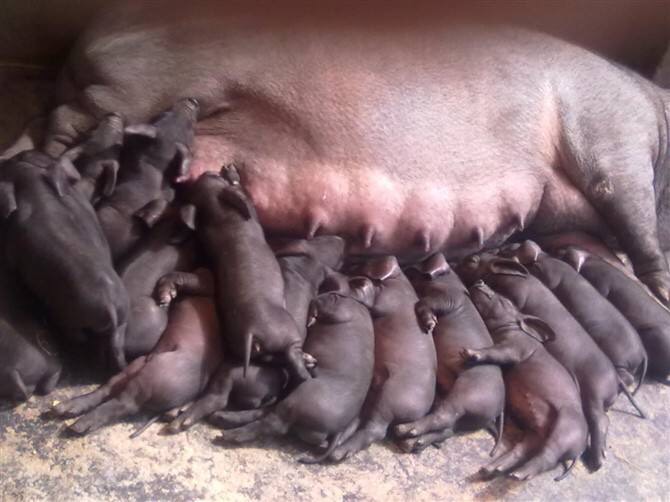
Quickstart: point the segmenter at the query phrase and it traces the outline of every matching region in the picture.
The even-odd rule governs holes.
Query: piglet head
[[[420,263],[414,264],[408,267],[405,272],[410,280],[415,281],[422,280],[431,281],[439,277],[451,273],[451,267],[442,253],[436,253]]]
[[[337,269],[341,266],[344,254],[345,242],[341,237],[332,235],[316,236],[311,239],[284,239],[272,241],[271,245],[277,257],[294,256],[308,256],[316,260],[327,267],[333,269]]]

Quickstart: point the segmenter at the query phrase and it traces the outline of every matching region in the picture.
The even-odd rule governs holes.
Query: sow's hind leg
[[[630,258],[636,274],[663,303],[670,304],[670,275],[667,262],[659,243],[654,184],[654,163],[665,160],[655,158],[654,152],[659,150],[658,135],[650,133],[658,130],[658,117],[655,109],[639,89],[619,82],[601,82],[601,86],[612,85],[612,93],[619,96],[620,100],[603,103],[596,98],[594,103],[587,100],[585,104],[569,103],[563,118],[564,124],[563,168],[571,179],[601,216],[617,238],[620,245]]]

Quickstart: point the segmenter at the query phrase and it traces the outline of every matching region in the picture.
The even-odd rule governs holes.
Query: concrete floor
[[[228,449],[211,443],[218,433],[207,425],[199,425],[187,433],[176,436],[159,436],[160,425],[156,424],[135,440],[127,438],[141,420],[112,426],[84,438],[69,438],[62,434],[64,422],[41,419],[41,414],[53,402],[92,389],[93,375],[84,370],[70,370],[57,390],[49,397],[35,398],[13,410],[0,412],[0,501],[31,500],[191,500],[195,499],[254,500],[308,499],[313,500],[459,500],[504,498],[511,500],[670,500],[670,388],[657,384],[644,385],[637,398],[651,418],[645,421],[629,414],[630,405],[621,397],[612,409],[607,461],[601,470],[590,475],[580,462],[568,478],[556,484],[549,473],[524,484],[503,478],[492,482],[477,482],[473,478],[479,467],[487,461],[492,439],[484,432],[451,439],[440,449],[429,448],[420,455],[401,454],[390,444],[376,445],[340,465],[308,466],[298,464],[294,458],[305,451],[291,439],[271,440],[242,448]],[[23,121],[44,106],[50,84],[32,71],[4,70],[0,69],[0,151],[20,131]]]
[[[441,449],[429,448],[419,455],[401,454],[391,443],[374,446],[342,464],[308,466],[297,463],[294,458],[307,450],[290,438],[268,440],[240,448],[226,448],[212,443],[219,433],[206,423],[178,436],[159,435],[161,424],[155,424],[136,440],[128,437],[145,418],[111,426],[83,438],[72,438],[63,432],[66,422],[48,420],[40,416],[52,403],[93,388],[89,385],[75,384],[71,374],[62,386],[48,397],[34,398],[12,411],[0,411],[0,500],[173,500],[297,500],[439,500],[504,499],[513,500],[668,500],[670,489],[670,388],[657,384],[644,385],[639,394],[639,401],[652,418],[644,421],[629,414],[629,405],[620,397],[610,414],[611,422],[606,464],[599,472],[589,473],[580,461],[569,477],[560,482],[553,482],[554,472],[524,483],[506,479],[484,482],[475,480],[477,469],[487,461],[493,438],[482,432],[451,439]]]

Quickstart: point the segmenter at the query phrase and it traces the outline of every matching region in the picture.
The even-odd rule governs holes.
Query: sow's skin
[[[521,263],[551,291],[581,325],[613,363],[624,384],[631,385],[637,380],[637,389],[642,384],[647,369],[648,361],[647,354],[641,340],[634,328],[617,308],[605,298],[583,277],[568,264],[543,252],[537,244],[532,241],[526,241],[520,245],[512,245],[501,251],[501,255],[512,257]]]
[[[340,461],[385,438],[390,425],[418,420],[429,412],[435,397],[437,364],[435,346],[431,336],[423,332],[419,326],[414,308],[418,298],[411,284],[400,268],[396,258],[391,255],[368,260],[358,271],[373,281],[376,291],[376,298],[371,311],[374,323],[375,351],[374,378],[361,414],[361,426],[353,435],[334,450],[329,458]]]
[[[472,298],[495,342],[495,347],[479,349],[463,349],[463,359],[473,364],[500,364],[503,368],[507,403],[514,418],[521,423],[524,433],[523,439],[510,450],[497,458],[482,469],[482,474],[489,477],[511,471],[511,476],[519,480],[526,480],[556,467],[558,463],[572,461],[557,481],[566,476],[586,447],[587,441],[587,426],[581,406],[579,391],[570,373],[544,349],[543,344],[555,338],[555,334],[545,322],[537,318],[521,314],[509,300],[495,293],[483,281],[478,281],[470,289]]]
[[[285,308],[285,288],[278,262],[268,244],[252,203],[241,186],[235,166],[225,166],[220,173],[206,173],[189,187],[187,197],[189,203],[182,208],[183,219],[196,233],[213,269],[217,286],[217,300],[222,323],[225,329],[231,351],[248,367],[251,359],[256,359],[263,355],[283,356],[296,382],[309,379],[310,375],[305,365],[302,349],[303,340],[295,321]]]
[[[336,447],[354,431],[358,423],[358,416],[367,394],[373,375],[375,345],[372,321],[368,309],[374,301],[374,287],[367,278],[355,278],[339,289],[319,295],[310,308],[310,325],[304,349],[317,358],[318,364],[313,378],[300,384],[283,400],[270,410],[253,410],[245,412],[218,412],[211,416],[211,422],[225,427],[244,425],[224,432],[222,438],[224,442],[241,443],[248,442],[264,435],[283,435],[289,432],[319,437],[326,436],[329,444],[325,452],[316,459],[301,459],[306,462],[315,462],[327,459]]]
[[[201,105],[192,176],[233,162],[245,167],[240,174],[267,232],[302,237],[319,233],[345,236],[355,251],[415,258],[443,249],[453,258],[500,244],[521,228],[540,233],[581,230],[600,236],[613,233],[633,263],[637,275],[667,304],[670,278],[662,248],[670,248],[669,154],[667,121],[670,93],[637,75],[590,52],[555,38],[517,28],[492,28],[455,25],[442,1],[389,6],[387,2],[356,2],[343,8],[338,1],[232,2],[170,0],[157,10],[154,5],[128,1],[109,6],[81,37],[62,72],[56,106],[50,117],[44,150],[54,156],[64,151],[105,112],[120,112],[130,123],[145,122],[180,97],[193,96]]]
[[[0,398],[16,401],[26,401],[33,393],[48,394],[53,390],[59,380],[61,372],[61,365],[53,350],[53,337],[47,328],[35,318],[35,302],[15,276],[4,264],[0,264]]]
[[[151,124],[140,124],[126,127],[124,145],[120,155],[121,169],[115,186],[111,194],[100,201],[96,206],[96,210],[100,224],[108,240],[114,261],[117,262],[129,252],[149,227],[156,223],[174,197],[173,181],[186,175],[191,156],[190,149],[193,140],[194,128],[199,108],[198,103],[192,99],[182,99],[164,112]]]
[[[489,426],[496,418],[500,418],[499,432],[502,432],[502,418],[505,400],[505,390],[500,369],[494,365],[465,366],[460,356],[461,350],[486,348],[492,345],[492,340],[478,312],[470,300],[467,289],[449,265],[443,255],[439,253],[424,261],[405,270],[420,299],[415,306],[416,315],[422,329],[433,336],[437,354],[437,376],[438,396],[430,413],[414,422],[398,425],[394,429],[395,435],[404,439],[399,443],[403,450],[416,452],[424,449],[432,443],[439,442],[453,435],[455,431]]]
[[[303,341],[306,335],[309,306],[317,294],[319,287],[326,278],[328,271],[339,267],[343,258],[344,240],[336,236],[320,236],[310,240],[284,240],[272,244],[279,263],[284,281],[286,309],[295,320]],[[205,416],[227,407],[231,397],[239,396],[245,402],[237,404],[250,409],[257,408],[277,398],[287,383],[284,372],[276,367],[256,365],[250,365],[245,377],[244,367],[225,360],[211,381],[205,394],[170,424],[169,429],[173,433],[188,428]],[[311,367],[316,364],[316,360],[310,358]],[[171,286],[162,283],[163,288]]]
[[[77,341],[91,340],[104,341],[105,351],[113,367],[121,368],[126,365],[123,348],[129,307],[128,294],[113,267],[108,245],[90,202],[70,184],[79,178],[77,172],[39,152],[29,150],[5,162],[0,170],[0,216],[3,220],[4,240],[8,266],[15,271],[44,307],[47,315],[61,335]]]
[[[149,355],[140,357],[131,362],[123,371],[112,378],[104,385],[92,392],[55,405],[51,411],[59,417],[74,417],[84,414],[68,428],[74,433],[84,435],[120,418],[135,414],[142,410],[160,414],[182,406],[195,399],[204,388],[223,357],[221,333],[213,297],[186,296],[171,305],[169,323],[158,344]],[[213,284],[210,276],[210,294],[213,294]]]
[[[575,248],[569,248],[560,253],[563,259],[572,266],[584,277],[627,318],[637,331],[646,349],[649,359],[649,372],[656,377],[667,380],[670,375],[670,312],[655,301],[643,288],[640,284],[628,277],[624,273],[595,256]]]
[[[552,293],[536,278],[530,274],[524,266],[513,260],[498,257],[489,253],[479,255],[474,255],[463,261],[457,271],[466,284],[472,284],[481,278],[495,291],[511,300],[518,309],[525,314],[532,315],[544,320],[556,334],[555,339],[545,345],[547,349],[568,371],[578,383],[581,394],[583,410],[589,426],[590,442],[589,450],[592,467],[597,470],[602,464],[604,458],[606,445],[605,441],[609,422],[606,411],[614,402],[621,386],[617,372],[611,362],[579,324]]]

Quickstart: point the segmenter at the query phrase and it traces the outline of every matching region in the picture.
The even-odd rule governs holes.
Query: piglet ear
[[[578,272],[580,272],[582,267],[586,260],[588,256],[587,252],[573,247],[569,247],[561,250],[557,253],[560,258],[564,261],[570,265]]]
[[[529,273],[525,266],[511,259],[503,258],[497,258],[492,260],[489,266],[491,273],[498,275],[510,275],[514,276],[527,277]]]
[[[124,134],[131,136],[138,136],[143,137],[149,139],[156,139],[158,132],[157,128],[153,125],[149,124],[135,124],[124,127]]]
[[[523,316],[518,322],[519,328],[525,333],[541,343],[546,343],[555,340],[556,335],[552,328],[547,323],[541,319],[533,316]]]
[[[276,257],[295,256],[308,256],[309,252],[307,244],[304,239],[297,239],[283,238],[281,239],[276,239],[269,243],[274,252]]]
[[[354,277],[348,280],[352,297],[370,309],[374,306],[376,296],[376,292],[373,282],[366,277]]]
[[[114,191],[116,186],[119,167],[119,161],[111,159],[103,162],[102,165],[103,170],[102,175],[104,180],[103,191],[102,190],[103,196],[108,197],[112,195]]]
[[[239,212],[241,216],[247,220],[251,219],[254,214],[254,211],[249,200],[241,190],[237,188],[224,188],[219,194],[219,201],[223,204],[232,207]]]
[[[77,181],[81,178],[79,173],[70,160],[65,157],[61,157],[56,163],[46,169],[46,173],[45,176],[47,181],[52,187],[58,195],[59,197],[63,197],[67,186]]]
[[[8,182],[0,182],[0,217],[5,219],[9,217],[17,208],[17,203],[15,198],[14,185]]]
[[[422,262],[420,267],[420,271],[432,279],[450,272],[450,267],[446,259],[442,253],[436,253]]]
[[[176,175],[175,177],[177,181],[181,181],[187,178],[189,171],[190,166],[192,159],[192,154],[190,150],[184,143],[179,142],[175,144],[176,148],[176,155],[174,161],[176,168]]]
[[[197,212],[196,207],[192,204],[186,204],[179,209],[179,213],[181,221],[185,224],[188,229],[195,231],[196,229],[196,216]]]
[[[401,270],[397,260],[395,256],[383,256],[385,257],[373,258],[365,263],[362,268],[362,272],[368,277],[375,280],[384,281],[399,274]]]

